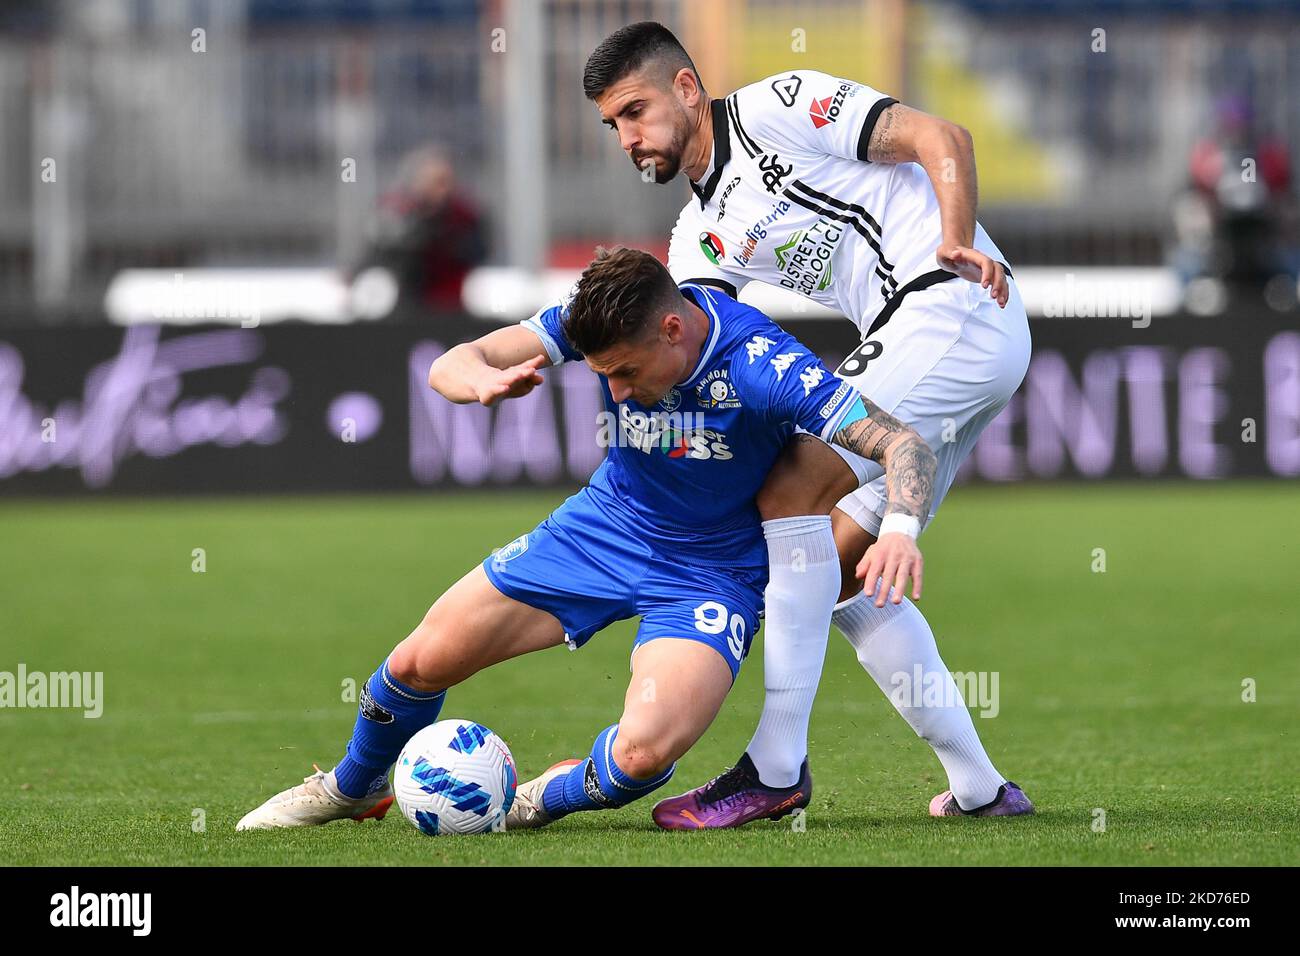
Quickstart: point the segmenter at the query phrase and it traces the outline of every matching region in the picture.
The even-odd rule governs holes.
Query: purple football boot
[[[1018,785],[1013,782],[1007,781],[1000,787],[994,800],[988,804],[968,811],[961,809],[951,791],[947,790],[935,796],[930,803],[929,810],[930,815],[935,817],[950,816],[1013,816],[1031,814],[1035,811],[1033,804]]]
[[[777,819],[809,805],[812,789],[812,780],[807,761],[801,767],[800,778],[792,787],[774,788],[762,784],[752,760],[747,753],[742,755],[737,765],[703,786],[681,795],[660,801],[652,810],[653,820],[659,827],[670,830],[685,830],[738,827],[757,819]]]

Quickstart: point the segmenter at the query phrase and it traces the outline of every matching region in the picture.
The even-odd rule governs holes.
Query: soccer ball
[[[469,720],[447,719],[423,728],[408,741],[397,760],[393,783],[396,800],[406,818],[425,835],[474,834],[501,828],[515,797],[517,772],[510,750],[502,739],[485,726]]]

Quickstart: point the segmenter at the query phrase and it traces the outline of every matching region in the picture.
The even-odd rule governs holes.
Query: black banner
[[[451,405],[426,386],[429,363],[452,345],[484,333],[489,325],[452,315],[432,324],[265,327],[20,329],[0,333],[0,493],[29,494],[103,492],[143,493],[325,491],[528,485],[575,485],[584,482],[605,454],[597,441],[600,401],[596,377],[579,363],[549,370],[545,387],[496,409]],[[1214,318],[1168,317],[1141,328],[1121,319],[1058,319],[1033,321],[1034,357],[1025,384],[1003,415],[985,431],[960,480],[1014,481],[1064,478],[1300,476],[1300,333],[1293,322],[1262,312]],[[855,329],[842,319],[792,322],[789,328],[832,366],[857,345]]]

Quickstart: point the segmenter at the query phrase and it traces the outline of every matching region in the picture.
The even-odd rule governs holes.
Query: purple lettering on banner
[[[458,484],[477,485],[485,482],[512,483],[526,476],[531,482],[550,483],[562,477],[563,466],[551,388],[546,383],[522,398],[501,402],[493,410],[476,403],[458,405],[447,401],[426,384],[430,365],[445,351],[440,344],[426,341],[413,346],[408,362],[411,413],[410,462],[412,476],[421,484],[436,484],[448,475]]]
[[[976,462],[978,473],[985,479],[997,481],[1013,481],[1024,477],[1024,467],[1023,456],[1012,439],[1012,430],[1023,414],[1023,399],[1018,391],[998,416],[985,428],[976,445],[972,459]]]
[[[1082,390],[1077,386],[1063,356],[1054,350],[1035,354],[1028,371],[1026,384],[1027,459],[1031,472],[1040,477],[1055,477],[1062,471],[1066,450],[1082,475],[1101,476],[1111,467],[1115,455],[1117,424],[1119,363],[1111,351],[1100,350],[1090,354],[1083,363]]]
[[[515,481],[525,473],[530,480],[543,483],[554,481],[561,476],[562,466],[552,392],[546,383],[520,398],[497,404],[492,439],[492,455],[493,479],[498,482]]]
[[[1266,346],[1263,359],[1266,412],[1264,425],[1265,455],[1269,468],[1277,475],[1291,477],[1300,475],[1300,332],[1289,331],[1276,334]]]
[[[567,363],[556,370],[563,395],[567,470],[572,479],[585,482],[605,458],[607,452],[597,441],[599,415],[604,408],[599,380],[583,363]]]
[[[410,417],[409,462],[413,479],[422,484],[429,485],[438,483],[445,476],[451,452],[446,443],[451,430],[449,422],[452,405],[430,388],[427,381],[430,365],[445,351],[439,343],[425,341],[416,344],[409,353],[408,370]]]
[[[1167,416],[1165,394],[1166,372],[1168,365],[1167,348],[1153,346],[1138,346],[1123,349],[1123,372],[1128,391],[1132,459],[1135,469],[1145,475],[1155,475],[1166,467],[1169,456]]]
[[[125,333],[119,355],[92,368],[86,378],[82,402],[67,400],[59,403],[52,414],[21,394],[25,370],[22,356],[12,346],[0,344],[0,479],[26,471],[42,471],[51,467],[79,468],[86,486],[100,489],[110,484],[121,462],[137,454],[163,459],[204,443],[234,448],[244,444],[273,444],[281,440],[288,425],[275,406],[289,395],[292,386],[286,371],[270,366],[254,370],[247,391],[234,402],[218,395],[180,400],[184,373],[252,362],[262,353],[261,335],[240,329],[189,334],[160,342],[159,326],[135,326]],[[43,442],[41,420],[52,416],[57,427],[57,441]]]
[[[1231,363],[1225,351],[1214,346],[1189,350],[1179,363],[1179,462],[1189,477],[1212,478],[1224,476],[1231,467],[1231,457],[1227,448],[1214,442],[1214,428],[1224,417],[1228,408],[1227,393],[1219,386],[1227,379]]]

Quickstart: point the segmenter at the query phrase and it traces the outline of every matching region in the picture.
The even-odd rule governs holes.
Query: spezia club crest
[[[696,387],[698,405],[710,409],[732,409],[742,407],[734,387],[730,381],[728,370],[724,368],[714,370],[704,377]]]

